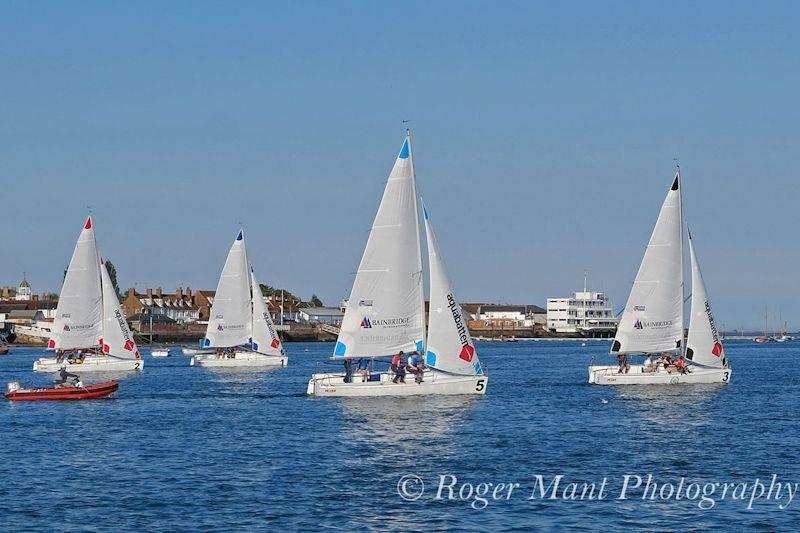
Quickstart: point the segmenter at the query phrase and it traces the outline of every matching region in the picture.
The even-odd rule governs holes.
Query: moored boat
[[[9,390],[4,393],[4,397],[9,400],[14,401],[55,400],[78,400],[100,398],[106,397],[112,394],[118,390],[119,386],[117,381],[109,381],[109,382],[93,385],[44,388],[31,388],[27,389],[19,388],[18,384],[14,383],[9,383]]]
[[[478,358],[461,309],[450,285],[436,238],[431,226],[427,211],[423,208],[429,255],[430,305],[427,344],[425,340],[425,315],[418,203],[410,136],[408,132],[391,172],[361,260],[346,308],[332,358],[343,363],[345,372],[313,374],[307,385],[307,395],[350,397],[485,394],[489,379]],[[416,352],[423,355],[424,365],[415,366],[417,374],[402,380],[394,370],[377,371],[376,362],[400,352]],[[358,371],[352,372],[354,360],[358,361]]]
[[[170,355],[170,350],[167,348],[161,348],[159,349],[152,349],[150,353],[152,357],[157,358],[169,357]]]
[[[48,345],[48,350],[56,350],[56,357],[37,359],[33,365],[33,371],[56,372],[64,365],[68,371],[124,371],[143,370],[144,363],[120,306],[118,298],[104,261],[98,251],[95,239],[93,221],[90,215],[86,221],[78,240],[65,276]]]

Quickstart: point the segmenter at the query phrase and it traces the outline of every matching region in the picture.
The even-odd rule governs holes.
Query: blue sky
[[[101,251],[117,265],[122,285],[212,288],[240,221],[247,231],[250,254],[260,279],[333,303],[347,295],[386,177],[402,141],[402,120],[411,120],[419,182],[460,300],[535,303],[581,288],[584,268],[590,270],[590,282],[623,305],[678,156],[683,168],[686,210],[718,320],[728,328],[761,325],[765,307],[800,327],[796,194],[800,80],[800,41],[795,30],[800,8],[791,3],[701,2],[284,2],[5,2],[0,5],[0,184],[2,195],[0,285],[16,283],[25,270],[35,290],[57,290],[89,204],[93,211]]]

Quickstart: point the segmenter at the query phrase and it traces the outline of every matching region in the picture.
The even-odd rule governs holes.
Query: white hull
[[[62,366],[66,365],[66,370],[70,372],[105,372],[128,371],[136,371],[143,370],[144,364],[143,359],[122,359],[109,356],[101,356],[87,355],[83,363],[69,363],[65,360],[60,363],[56,362],[56,358],[40,358],[33,363],[33,370],[40,372],[57,372]]]
[[[365,397],[388,396],[447,395],[485,394],[488,382],[488,376],[461,376],[444,374],[436,372],[426,372],[422,383],[416,383],[412,374],[406,374],[405,383],[393,383],[394,373],[380,373],[380,381],[362,381],[363,377],[358,374],[353,375],[353,383],[344,383],[344,374],[314,374],[308,383],[306,394],[323,397]]]
[[[603,385],[648,385],[665,384],[669,385],[684,384],[700,384],[723,383],[729,382],[732,374],[732,368],[713,369],[691,366],[691,372],[686,374],[675,372],[670,373],[660,367],[657,372],[644,372],[644,367],[640,365],[631,365],[628,373],[618,373],[618,365],[598,365],[589,367],[589,383]]]
[[[288,356],[274,356],[245,351],[240,352],[237,350],[235,358],[218,357],[216,353],[208,354],[200,354],[193,356],[190,362],[190,366],[200,366],[212,368],[243,368],[283,367],[287,366],[288,360]]]
[[[192,356],[204,354],[213,354],[215,350],[211,349],[185,348],[182,348],[183,355],[188,356]]]
[[[160,358],[167,357],[171,356],[169,350],[154,350],[152,351],[151,352],[151,356],[155,358]]]

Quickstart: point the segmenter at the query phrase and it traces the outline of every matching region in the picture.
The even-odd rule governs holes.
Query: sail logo
[[[646,310],[646,307],[642,305],[636,305],[633,307],[634,311],[638,311],[643,312]]]
[[[673,325],[673,321],[655,321],[643,322],[637,319],[632,328],[640,330],[647,328],[656,329],[662,329],[670,327]]]
[[[242,330],[246,327],[242,324],[236,325],[231,325],[223,326],[222,324],[218,324],[217,329],[219,331]]]
[[[71,331],[69,325],[65,324],[63,328],[63,330],[69,332],[67,331]]]
[[[717,329],[714,321],[709,302],[705,300],[705,310],[707,318],[711,331],[714,344],[712,351],[712,354],[717,357],[721,356],[723,349],[721,344],[719,341],[719,337]]]
[[[127,351],[131,351],[134,349],[135,345],[131,337],[130,332],[127,326],[127,323],[124,317],[119,310],[115,310],[115,317],[122,333],[125,341],[124,348]]]
[[[465,326],[462,313],[452,294],[447,294],[448,306],[452,314],[459,337],[459,340],[462,345],[462,348],[459,354],[459,358],[470,363],[475,355],[475,349],[470,343],[469,335]]]
[[[372,328],[376,327],[389,328],[405,327],[411,324],[411,319],[408,317],[384,319],[371,319],[365,316],[361,323],[361,328]]]
[[[361,307],[372,307],[373,305],[373,300],[372,300],[363,299],[359,301],[358,306]]]
[[[277,339],[273,339],[271,343],[271,347],[274,349],[276,349],[280,347],[280,341]]]

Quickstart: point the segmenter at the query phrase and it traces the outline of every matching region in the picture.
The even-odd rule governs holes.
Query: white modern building
[[[549,330],[559,333],[576,333],[591,337],[610,337],[615,333],[618,321],[614,314],[613,307],[611,303],[602,292],[585,291],[574,293],[570,298],[553,298],[547,300],[547,326]]]
[[[340,308],[326,307],[311,307],[307,308],[300,308],[298,312],[300,320],[312,324],[326,324],[332,326],[340,327],[343,319],[344,313]]]

